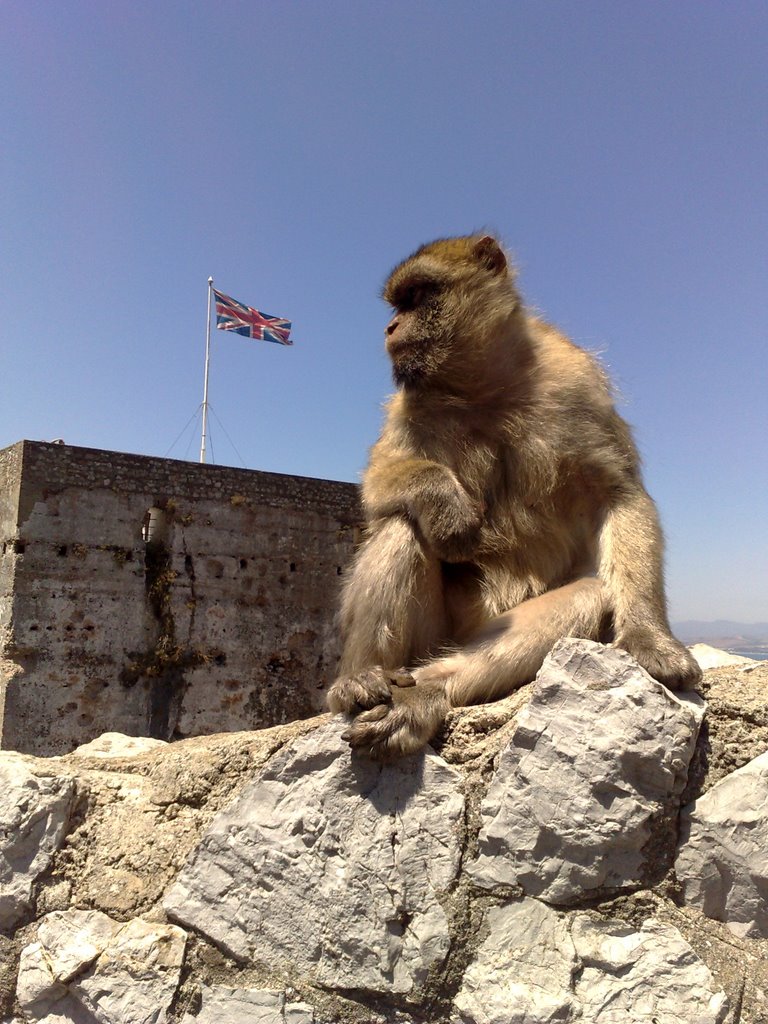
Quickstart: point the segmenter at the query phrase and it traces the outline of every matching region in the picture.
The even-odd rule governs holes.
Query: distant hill
[[[768,622],[760,622],[748,624],[729,620],[714,620],[710,621],[694,620],[675,622],[672,627],[676,635],[687,643],[691,643],[725,636],[768,642]]]
[[[717,648],[756,659],[768,659],[768,622],[745,623],[728,620],[688,620],[673,623],[672,627],[675,635],[686,644],[704,643]]]

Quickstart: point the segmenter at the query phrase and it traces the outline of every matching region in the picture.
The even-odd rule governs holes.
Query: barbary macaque
[[[327,695],[330,709],[354,717],[345,735],[354,750],[380,761],[418,751],[438,732],[449,708],[491,701],[532,680],[556,640],[568,636],[611,642],[627,651],[656,679],[674,689],[693,688],[702,673],[688,650],[670,634],[664,595],[661,532],[654,504],[642,485],[638,454],[628,427],[615,410],[607,376],[594,358],[523,306],[506,253],[494,237],[477,235],[435,241],[422,247],[392,271],[382,295],[395,311],[384,333],[398,391],[389,402],[384,430],[372,450],[361,490],[367,531],[344,587],[341,611],[343,646],[340,674]]]

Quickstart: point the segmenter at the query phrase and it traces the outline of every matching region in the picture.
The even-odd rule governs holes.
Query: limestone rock
[[[166,741],[152,738],[131,736],[115,732],[106,732],[92,740],[79,746],[70,753],[69,757],[86,757],[111,758],[134,757],[167,745]]]
[[[725,995],[714,983],[711,973],[675,928],[649,918],[638,931],[621,922],[595,920],[579,913],[574,919],[571,935],[581,967],[574,990],[584,1020],[594,1024],[626,1024],[631,1021],[648,1021],[657,1024],[721,1024],[728,1009]]]
[[[530,702],[519,717],[483,804],[478,861],[468,869],[479,886],[491,889],[500,884],[519,884],[525,892],[560,905],[639,884],[646,864],[643,848],[650,838],[652,821],[683,791],[703,712],[703,704],[696,695],[680,698],[655,681],[626,653],[585,640],[565,640],[557,644],[539,672]]]
[[[303,722],[258,732],[220,735],[159,745],[139,756],[81,757],[72,755],[44,761],[28,758],[38,773],[42,764],[49,771],[76,777],[77,791],[88,813],[68,830],[66,843],[58,855],[37,902],[39,914],[75,906],[97,909],[111,917],[124,920],[145,915],[155,907],[199,842],[200,834],[221,807],[225,806],[282,745],[314,726]]]
[[[744,656],[732,654],[724,650],[702,643],[698,643],[690,646],[690,651],[702,670],[707,670],[715,668],[753,666],[759,663],[755,660]]]
[[[101,912],[72,909],[66,912],[53,912],[42,920],[38,928],[38,941],[23,949],[17,995],[22,1006],[30,1006],[42,1000],[55,1000],[66,994],[66,984],[95,961],[113,937],[119,925]]]
[[[768,936],[768,751],[723,779],[683,812],[681,823],[681,840],[675,868],[687,904],[697,907],[708,916],[725,922],[732,932],[740,936]]]
[[[721,1024],[764,1024],[768,1021],[768,938],[741,936],[691,905],[679,906],[669,879],[655,886],[677,847],[678,807],[685,739],[695,733],[696,701],[678,701],[608,649],[575,644],[554,681],[529,684],[501,702],[451,712],[438,750],[386,769],[352,757],[339,736],[344,724],[324,718],[255,732],[202,737],[111,757],[69,755],[47,760],[11,755],[14,771],[3,776],[0,844],[14,841],[21,818],[36,806],[40,786],[76,791],[77,807],[61,844],[31,888],[38,923],[26,916],[0,933],[0,1022],[35,1024],[159,1024],[165,1020],[287,1024],[372,1024],[461,1023],[556,1020],[562,1024],[652,1023],[712,1024],[723,1016],[722,984],[733,1007]],[[701,794],[768,749],[768,663],[749,670],[711,670],[705,674],[708,725],[685,783],[691,793]],[[510,794],[520,793],[513,841],[499,831],[497,861],[513,863],[520,836],[523,883],[547,866],[543,852],[553,842],[575,896],[557,908],[528,894],[481,890],[467,872],[483,824],[481,861],[489,856],[489,819],[480,818],[492,768],[506,814],[511,810],[502,783],[506,762]],[[618,895],[588,871],[611,872],[622,855],[639,861],[643,886]],[[755,817],[734,822],[734,837],[755,837],[755,856],[768,842],[759,830],[762,777],[752,783]],[[164,923],[161,900],[168,899],[202,934],[188,945],[181,981],[183,932]],[[541,828],[538,849],[519,824],[529,806],[552,831]],[[22,799],[9,801],[9,786],[34,776]],[[750,881],[760,894],[766,881],[750,860]],[[600,682],[598,662],[619,678]],[[651,873],[642,862],[656,857],[659,870]],[[721,915],[730,919],[735,905],[729,901]]]
[[[664,1024],[720,1024],[728,1010],[724,993],[716,986],[709,971],[675,928],[650,919],[639,930],[616,920],[596,920],[581,912],[563,916],[535,899],[527,898],[489,910],[486,920],[489,934],[466,973],[454,1005],[462,1024],[542,1024],[577,1020],[597,1024],[626,1024],[635,1020]]]
[[[237,989],[220,986],[203,986],[201,1007],[196,1016],[186,1014],[181,1024],[313,1024],[314,1014],[311,1006],[305,1003],[287,1002],[284,991],[261,989]]]
[[[32,771],[30,760],[13,752],[0,752],[0,928],[8,929],[14,926],[29,908],[33,882],[48,866],[54,852],[59,848],[66,832],[74,793],[74,784],[71,778],[58,776],[49,771]]]
[[[521,901],[490,909],[485,922],[491,932],[466,972],[454,1005],[464,1024],[536,1024],[553,1021],[569,1021],[575,1018],[576,1005],[573,993],[573,977],[576,965],[575,952],[566,918],[537,900],[524,897]]]
[[[454,882],[459,866],[463,802],[459,774],[431,751],[386,767],[353,756],[340,736],[346,724],[335,719],[278,754],[255,782],[244,789],[234,804],[217,816],[164,901],[165,910],[176,920],[198,930],[240,960],[253,960],[304,975],[323,985],[406,994],[423,982],[429,969],[443,960],[449,948],[448,920],[438,898]]]
[[[184,932],[176,926],[152,923],[138,919],[122,924],[97,911],[70,910],[49,914],[40,923],[37,940],[22,951],[17,988],[18,1001],[30,1021],[51,1024],[61,1021],[78,1024],[162,1024],[179,982],[186,937]]]

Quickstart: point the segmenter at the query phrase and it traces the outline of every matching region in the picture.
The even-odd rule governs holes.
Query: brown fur
[[[329,708],[355,716],[347,735],[353,747],[381,760],[416,751],[437,732],[448,708],[499,698],[533,677],[556,639],[567,635],[611,640],[631,653],[655,678],[672,687],[691,687],[701,675],[690,653],[671,635],[666,613],[662,572],[662,539],[655,507],[641,483],[638,456],[628,427],[615,410],[607,378],[598,363],[554,328],[525,312],[503,249],[489,236],[470,236],[426,244],[391,273],[383,295],[396,310],[385,336],[399,390],[390,401],[385,428],[373,449],[362,487],[368,534],[345,586],[341,611],[344,645],[340,677],[329,692]]]

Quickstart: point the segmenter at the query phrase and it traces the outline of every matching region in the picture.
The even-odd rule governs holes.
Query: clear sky
[[[765,299],[768,276],[768,4],[741,0],[595,0],[500,2],[177,0],[5,0],[0,3],[0,235],[3,245],[0,446],[29,438],[180,458],[197,458],[204,355],[207,278],[240,301],[294,321],[295,346],[285,348],[213,331],[211,391],[213,461],[265,470],[356,480],[381,423],[381,404],[392,387],[381,341],[389,313],[377,295],[388,270],[425,240],[484,228],[498,232],[516,256],[524,296],[579,343],[602,354],[643,452],[647,485],[660,506],[668,542],[668,588],[673,618],[768,620],[768,388]]]

